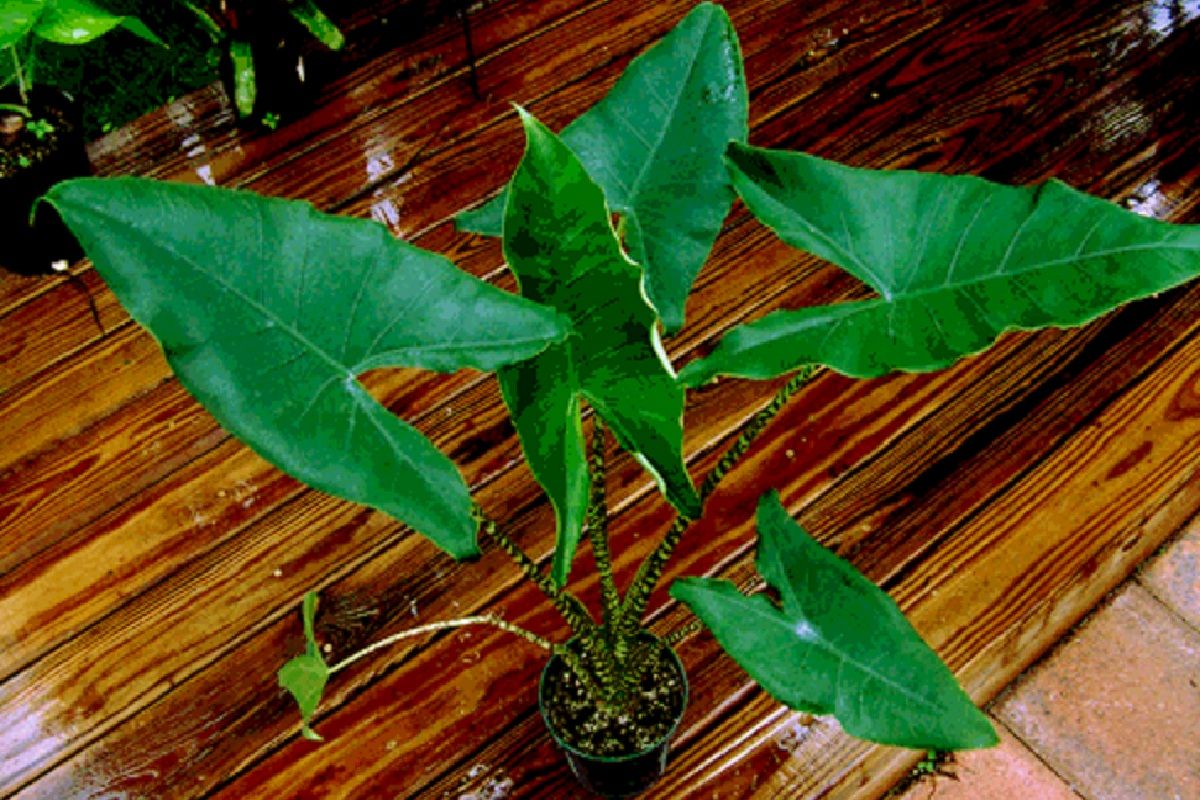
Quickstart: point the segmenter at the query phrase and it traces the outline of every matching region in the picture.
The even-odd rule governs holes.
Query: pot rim
[[[642,631],[644,636],[652,639],[662,646],[670,655],[682,684],[682,696],[679,711],[667,732],[653,743],[638,751],[617,756],[594,755],[583,751],[563,740],[543,710],[545,706],[545,681],[550,665],[561,658],[558,654],[552,654],[540,674],[538,688],[538,710],[554,742],[562,749],[580,758],[597,763],[622,763],[649,755],[666,744],[675,733],[686,711],[689,699],[690,689],[686,671],[678,653],[658,636],[648,631]],[[568,640],[567,645],[579,640],[577,636]]]

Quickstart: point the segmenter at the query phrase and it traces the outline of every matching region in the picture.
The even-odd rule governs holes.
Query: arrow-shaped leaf
[[[818,362],[855,377],[874,377],[894,370],[931,371],[989,346],[1004,329],[1081,325],[1128,301],[1162,291],[1200,275],[1200,226],[1173,225],[1137,215],[1053,181],[1038,187],[1006,187],[974,177],[851,168],[804,154],[731,145],[728,154],[735,186],[753,213],[788,243],[825,258],[869,284],[880,296],[869,300],[776,313],[730,331],[710,357],[687,366],[680,378],[694,386],[719,373],[763,379]]]
[[[526,297],[555,308],[572,320],[575,334],[527,362],[502,369],[499,374],[503,397],[513,417],[530,467],[557,509],[558,535],[553,571],[556,581],[565,582],[582,526],[587,499],[587,472],[578,398],[584,396],[612,430],[620,444],[635,455],[654,475],[668,499],[693,517],[699,514],[699,502],[682,459],[682,415],[684,398],[659,343],[654,312],[642,294],[642,272],[621,253],[600,188],[590,178],[577,157],[554,134],[522,110],[528,148],[512,182],[504,225],[504,253]]]
[[[762,595],[745,597],[728,581],[682,577],[672,585],[671,595],[687,604],[714,633],[724,649],[769,693],[795,710],[818,714],[834,714],[847,732],[872,741],[915,748],[956,749],[986,747],[998,742],[992,725],[957,684],[952,673],[921,639],[889,596],[845,562],[821,546],[789,518],[776,493],[772,492],[760,499],[757,520],[760,538],[756,564],[762,577],[781,594],[781,608]]]
[[[121,302],[158,339],[181,382],[226,427],[272,463],[306,483],[340,497],[373,506],[404,521],[458,558],[476,553],[475,526],[466,485],[456,467],[423,436],[373,399],[355,377],[378,366],[407,366],[447,372],[466,367],[489,371],[530,357],[566,335],[569,325],[552,310],[507,293],[464,273],[442,258],[395,239],[378,223],[322,215],[307,204],[215,188],[125,178],[77,180],[58,185],[47,195]]]
[[[646,293],[670,332],[682,327],[685,303],[695,277],[706,260],[734,197],[721,159],[728,141],[747,139],[747,93],[740,50],[735,31],[724,9],[710,3],[701,3],[656,45],[632,61],[607,96],[561,131],[563,140],[583,163],[591,177],[602,187],[608,205],[626,219],[626,245],[632,258],[646,269]],[[496,237],[501,234],[505,196],[504,192],[486,205],[457,217],[461,228]]]
[[[305,653],[295,657],[277,671],[278,684],[290,693],[296,701],[302,716],[302,734],[304,738],[320,742],[323,738],[311,729],[309,724],[322,696],[330,671],[323,658],[315,638],[314,623],[317,604],[317,594],[311,591],[306,593],[302,605],[302,617],[306,646]]]
[[[136,16],[114,14],[87,0],[52,0],[34,28],[34,33],[41,38],[60,44],[84,44],[102,36],[118,26],[122,26],[136,35],[156,45],[166,46],[164,42],[145,26]]]

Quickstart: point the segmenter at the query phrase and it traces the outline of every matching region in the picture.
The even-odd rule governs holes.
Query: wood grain
[[[452,797],[489,792],[530,799],[576,796],[577,789],[534,711],[540,652],[485,629],[419,638],[337,675],[315,723],[326,745],[298,740],[295,707],[275,684],[274,669],[302,646],[296,604],[307,588],[323,592],[317,633],[338,655],[418,623],[489,610],[557,639],[566,632],[534,589],[490,546],[476,563],[456,564],[385,516],[304,490],[227,437],[170,377],[162,357],[85,264],[76,269],[101,311],[99,330],[78,287],[60,279],[0,282],[0,719],[0,797]],[[752,513],[758,494],[775,487],[807,528],[888,588],[980,701],[994,695],[1199,507],[1200,377],[1196,374],[1200,289],[1189,287],[1131,307],[1080,330],[1005,335],[993,350],[939,374],[855,382],[827,373],[798,396],[710,502],[704,521],[685,537],[669,574],[719,574],[754,589]],[[1200,221],[1200,135],[1190,110],[1200,105],[1200,23],[1186,7],[1089,1],[1073,4],[966,2],[859,4],[730,0],[750,79],[753,144],[803,148],[863,165],[933,168],[1025,182],[1053,176],[1161,218]],[[599,98],[637,51],[675,24],[691,2],[500,0],[473,12],[485,102],[470,97],[458,25],[451,20],[355,66],[326,89],[314,114],[271,134],[237,131],[221,93],[204,89],[92,145],[98,169],[243,186],[381,222],[506,287],[497,244],[455,231],[447,218],[501,186],[522,145],[508,102],[518,100],[557,128]],[[670,769],[652,797],[876,797],[917,755],[849,740],[832,722],[782,710],[702,633],[681,644],[692,692]],[[433,438],[460,465],[482,504],[543,564],[552,549],[552,514],[525,467],[491,379],[394,371],[367,375],[370,391]],[[782,308],[864,296],[856,282],[775,241],[737,206],[688,304],[689,327],[667,344],[677,365],[707,350],[728,325]],[[699,476],[779,382],[723,381],[690,394],[686,448],[692,473]],[[623,454],[612,463],[613,550],[624,583],[671,519],[645,473]],[[653,626],[670,631],[688,619],[661,589],[652,600]],[[584,546],[571,585],[593,608],[598,594]],[[348,16],[373,30],[362,6]]]

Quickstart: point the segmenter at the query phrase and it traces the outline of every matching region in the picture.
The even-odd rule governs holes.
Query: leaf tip
[[[969,730],[964,733],[961,741],[954,748],[960,750],[991,748],[999,744],[1000,740],[994,725],[986,714],[974,706],[975,711],[969,722]]]
[[[696,359],[688,364],[678,373],[677,382],[685,388],[697,388],[711,380],[714,374],[708,369],[707,359]]]

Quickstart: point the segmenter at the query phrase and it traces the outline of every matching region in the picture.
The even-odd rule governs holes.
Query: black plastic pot
[[[658,740],[638,752],[617,756],[596,756],[581,751],[566,741],[560,731],[555,728],[547,711],[547,689],[548,677],[557,671],[565,671],[569,668],[559,655],[552,656],[542,672],[539,684],[539,710],[554,741],[563,752],[572,772],[583,787],[600,796],[610,798],[630,797],[647,790],[663,775],[668,758],[669,742],[686,708],[688,696],[688,687],[685,670],[677,654],[664,644],[663,649],[668,652],[682,688],[682,695],[677,712],[669,730]]]
[[[47,204],[40,204],[32,226],[30,215],[36,200],[58,181],[91,174],[77,106],[70,96],[54,88],[36,87],[29,93],[29,107],[35,120],[48,120],[54,129],[36,141],[24,121],[20,130],[6,134],[0,132],[0,154],[4,154],[8,167],[0,173],[0,269],[25,275],[53,274],[56,268],[82,258],[82,250],[56,213]],[[0,102],[19,104],[21,99],[14,86],[8,86],[0,95]],[[29,163],[24,166],[13,164],[18,150]],[[32,156],[26,154],[31,146],[38,151]]]

